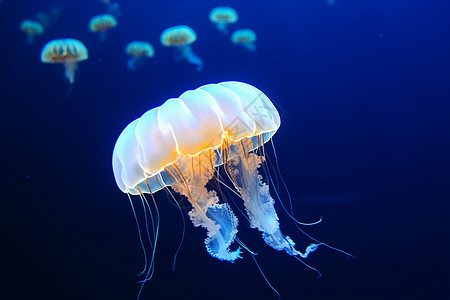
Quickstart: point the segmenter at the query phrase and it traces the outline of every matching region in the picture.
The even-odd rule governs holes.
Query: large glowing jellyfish
[[[241,45],[248,50],[252,52],[256,50],[256,47],[254,43],[256,41],[257,37],[254,31],[250,29],[239,29],[241,30],[237,30],[232,34],[231,39],[232,43],[236,44]]]
[[[131,56],[127,63],[128,70],[135,70],[143,65],[144,59],[154,57],[154,50],[153,46],[149,43],[144,41],[133,41],[128,43],[125,49],[126,54]]]
[[[75,39],[68,38],[64,39],[57,39],[47,42],[44,46],[41,51],[41,61],[45,63],[59,64],[63,64],[65,71],[65,77],[69,80],[70,86],[67,95],[68,96],[70,92],[75,79],[75,74],[77,67],[77,63],[84,60],[88,59],[88,51],[84,44],[80,41]]]
[[[30,20],[25,20],[21,22],[20,26],[20,30],[26,33],[27,35],[27,43],[29,44],[33,44],[35,36],[43,34],[44,30],[43,26],[38,22]]]
[[[196,70],[199,71],[203,68],[203,61],[193,51],[190,45],[197,40],[197,36],[193,29],[188,26],[182,25],[168,28],[161,33],[160,40],[163,45],[169,47],[176,47],[177,51],[175,58],[176,60],[187,59],[191,63],[197,66]]]
[[[123,192],[128,194],[132,205],[131,195],[139,195],[146,213],[145,218],[148,238],[153,234],[151,263],[144,268],[147,272],[143,281],[147,281],[153,274],[153,261],[159,228],[159,212],[156,218],[156,225],[147,223],[152,210],[144,194],[150,194],[157,213],[157,202],[152,194],[164,188],[172,198],[172,190],[187,198],[192,206],[189,216],[195,227],[203,227],[207,230],[206,249],[209,254],[218,259],[232,262],[241,257],[241,247],[230,249],[234,241],[253,254],[237,236],[238,220],[220,187],[230,189],[242,199],[250,226],[259,230],[267,244],[278,251],[284,251],[298,259],[305,258],[323,244],[314,239],[317,243],[310,244],[303,253],[297,250],[292,239],[281,232],[277,214],[274,207],[275,202],[270,193],[268,184],[272,184],[269,166],[265,161],[265,153],[264,144],[270,140],[280,126],[280,117],[276,109],[267,96],[253,86],[240,82],[231,81],[205,85],[195,90],[187,91],[177,98],[171,98],[159,107],[150,110],[132,122],[122,131],[114,147],[112,161],[114,175],[117,185]],[[286,213],[299,224],[290,212]],[[265,181],[259,170],[266,174]]]
[[[224,34],[228,34],[228,27],[227,29],[228,24],[236,23],[238,20],[238,15],[236,11],[232,8],[230,7],[215,7],[210,13],[209,18],[211,22],[215,23],[219,31],[223,32]]]
[[[117,25],[117,20],[113,15],[109,14],[100,14],[102,15],[97,15],[91,18],[89,22],[89,30],[92,32],[98,32],[100,37],[101,42],[105,41],[106,37],[106,32],[111,29],[116,27]]]

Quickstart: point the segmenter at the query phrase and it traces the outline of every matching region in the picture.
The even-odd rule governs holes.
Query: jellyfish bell
[[[177,98],[171,98],[158,107],[148,111],[125,127],[119,136],[113,150],[112,165],[116,183],[121,191],[128,194],[132,205],[131,195],[139,195],[145,210],[146,194],[150,194],[155,206],[157,202],[152,194],[164,189],[171,195],[170,189],[187,198],[192,207],[189,216],[195,227],[202,227],[207,230],[206,249],[211,256],[220,260],[233,262],[241,257],[241,248],[232,245],[236,240],[244,249],[249,250],[237,237],[238,220],[231,207],[225,199],[220,200],[219,196],[224,196],[220,189],[207,189],[205,185],[216,186],[225,185],[242,199],[251,227],[260,231],[266,244],[279,251],[283,251],[297,258],[305,258],[321,244],[311,244],[302,252],[296,249],[293,240],[281,232],[279,221],[269,189],[270,179],[265,183],[259,169],[264,168],[265,158],[264,144],[270,140],[280,127],[280,117],[276,108],[267,96],[255,87],[241,82],[230,81],[217,84],[209,84],[185,92]],[[153,274],[151,265],[145,275],[144,283]],[[154,234],[151,244],[156,247],[157,234]],[[225,178],[229,179],[229,186],[224,182]],[[158,224],[152,228],[158,228]]]
[[[193,43],[197,40],[197,36],[195,32],[191,27],[183,25],[179,25],[181,26],[176,26],[165,29],[161,34],[160,38],[161,44],[167,47],[175,47],[179,53],[175,57],[176,60],[186,59],[192,64],[197,65],[196,71],[200,71],[203,67],[203,61],[193,51],[191,45]]]
[[[117,26],[117,21],[115,17],[109,14],[103,14],[92,17],[89,23],[89,28],[91,32],[97,32],[106,31]]]
[[[256,50],[255,42],[257,38],[257,37],[254,31],[250,29],[239,29],[241,30],[237,30],[232,34],[231,39],[232,43],[240,45],[247,49],[247,50],[252,52]]]
[[[116,27],[118,23],[116,18],[113,15],[109,14],[100,14],[102,15],[97,15],[91,18],[89,22],[89,29],[91,32],[95,32],[99,33],[100,39],[101,42],[105,41],[106,37],[106,32],[111,29]]]
[[[222,7],[215,7],[210,13],[209,18],[211,22],[215,23],[218,30],[227,35],[228,33],[228,28],[227,28],[229,24],[236,23],[238,20],[238,15],[236,11],[232,8],[230,7],[226,7],[220,6]]]
[[[63,64],[65,71],[65,77],[69,80],[70,86],[68,93],[70,93],[71,88],[75,79],[75,74],[77,67],[77,63],[84,60],[88,60],[88,51],[84,44],[80,41],[76,39],[68,38],[63,39],[57,39],[47,42],[44,46],[41,51],[41,61],[44,63],[59,64]]]
[[[135,70],[143,65],[144,59],[154,57],[154,50],[153,46],[149,43],[144,41],[133,41],[128,43],[125,49],[126,54],[130,56],[130,58],[127,63],[128,70]]]
[[[41,35],[44,33],[44,29],[42,25],[38,22],[31,20],[25,20],[21,22],[20,26],[20,30],[26,33],[27,35],[27,43],[31,45],[32,43],[33,45],[34,41],[35,36]]]

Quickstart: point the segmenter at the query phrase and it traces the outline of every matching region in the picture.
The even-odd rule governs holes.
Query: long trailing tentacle
[[[186,227],[185,222],[185,218],[182,210],[177,200],[174,196],[170,190],[171,189],[166,188],[167,191],[170,196],[177,206],[179,210],[182,220],[182,222],[183,226],[181,239],[178,247],[174,256],[172,267],[171,266],[172,271],[175,271],[176,261],[178,254],[181,248],[184,241],[185,235],[185,231]]]
[[[160,216],[158,206],[152,193],[151,194],[151,189],[147,186],[150,192],[151,198],[152,196],[152,201],[155,208],[156,215],[155,228],[153,240],[153,245],[150,264],[146,273],[144,279],[138,282],[139,283],[141,284],[137,298],[138,299],[139,299],[145,284],[148,281],[153,277],[155,268],[155,262],[154,264],[155,258],[156,248],[159,234],[160,222]],[[141,192],[140,194],[142,198],[141,198],[144,202],[149,210],[150,210],[150,205],[149,205],[147,200],[143,193]],[[147,184],[148,186],[148,182],[146,180]]]
[[[267,284],[278,296],[278,299],[281,299],[281,295],[279,293],[270,282],[266,276],[262,269],[257,261],[255,256],[259,254],[249,249],[240,239],[236,237],[236,240],[242,248],[246,250],[251,256],[260,273]]]
[[[139,223],[134,207],[131,197],[129,193],[127,193],[131,206],[133,214],[135,219],[139,237],[141,246],[143,252],[144,260],[144,266],[143,270],[139,273],[136,275],[140,276],[146,271],[147,267],[147,255],[145,247],[143,241],[142,237]]]
[[[299,225],[315,225],[321,222],[323,218],[321,216],[318,221],[311,223],[303,223],[298,221],[294,216],[294,211],[292,203],[292,199],[288,188],[282,176],[281,172],[279,168],[278,160],[276,151],[275,146],[271,138],[271,143],[274,153],[276,169],[279,175],[281,181],[287,193],[290,205],[290,213],[286,208],[277,190],[275,190],[276,195],[279,200],[281,205],[282,205],[283,209],[286,213],[295,223],[296,228],[306,236],[317,243],[331,249],[342,253],[350,257],[355,258],[355,256],[347,252],[337,248],[329,245],[326,243],[322,242],[308,234],[304,230],[299,227]],[[273,184],[272,178],[269,173],[268,177],[271,183]],[[266,175],[268,172],[266,170]],[[264,145],[263,150],[264,152]]]

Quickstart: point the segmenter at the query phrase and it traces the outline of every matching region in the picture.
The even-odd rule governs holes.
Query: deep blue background
[[[450,206],[450,2],[445,0],[375,1],[337,0],[331,6],[325,1],[120,1],[122,15],[103,45],[87,28],[89,18],[106,10],[100,1],[43,1],[5,0],[0,5],[0,97],[1,175],[0,230],[0,299],[134,299],[138,290],[136,275],[143,263],[134,221],[127,197],[116,187],[111,168],[111,154],[117,136],[129,122],[167,99],[204,84],[230,80],[245,81],[263,90],[280,108],[282,124],[274,139],[282,172],[293,196],[298,219],[311,222],[324,215],[322,224],[305,229],[314,236],[353,254],[359,259],[350,261],[343,255],[322,247],[306,261],[324,273],[322,279],[285,253],[278,253],[266,245],[257,230],[251,230],[240,215],[239,237],[260,254],[257,258],[266,274],[285,299],[449,299]],[[249,255],[233,264],[212,259],[204,249],[205,231],[186,222],[186,238],[174,273],[169,269],[180,237],[181,223],[178,212],[162,192],[157,194],[162,217],[161,233],[156,260],[156,274],[144,289],[142,299],[275,299],[276,295],[266,285]],[[68,85],[59,66],[42,64],[39,59],[40,48],[50,39],[72,37],[82,40],[89,50],[90,59],[80,64],[79,75],[69,99],[64,98]],[[208,20],[209,10],[218,5],[230,5],[238,11],[241,20],[230,29],[250,27],[258,34],[257,51],[252,54],[232,44]],[[172,51],[159,44],[159,35],[165,28],[182,24],[193,26],[199,37],[192,49],[204,60],[204,70],[200,72],[186,62],[173,62]],[[61,9],[60,18],[30,47],[18,26],[23,19],[33,18],[38,10],[47,11],[56,6]],[[125,45],[133,39],[146,40],[155,46],[156,55],[137,71],[131,73],[126,67]],[[296,231],[286,215],[279,212],[282,229],[303,247],[310,241]]]

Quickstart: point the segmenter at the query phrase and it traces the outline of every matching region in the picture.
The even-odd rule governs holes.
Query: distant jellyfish
[[[120,4],[117,2],[109,2],[105,5],[107,5],[107,11],[108,13],[113,15],[117,17],[120,17],[122,14],[120,8]]]
[[[142,66],[146,58],[150,58],[154,56],[154,50],[153,46],[149,43],[144,41],[132,41],[126,46],[125,50],[126,54],[131,56],[127,63],[128,70],[135,70]]]
[[[113,15],[117,17],[120,17],[122,14],[120,10],[120,4],[116,2],[111,2],[107,4],[107,11],[108,13]]]
[[[186,59],[192,64],[197,65],[196,71],[200,71],[203,67],[203,62],[193,51],[190,45],[197,40],[197,36],[193,29],[188,26],[182,25],[168,28],[162,32],[160,39],[161,43],[165,46],[170,47],[174,47],[178,50],[175,56],[175,60],[180,61],[178,60]]]
[[[45,63],[63,64],[65,71],[65,77],[69,80],[70,86],[67,95],[68,96],[71,90],[73,83],[75,79],[75,74],[77,67],[77,63],[84,60],[88,59],[88,51],[84,44],[80,41],[75,39],[68,38],[64,39],[58,39],[52,40],[46,43],[41,51],[41,61]]]
[[[45,28],[46,28],[58,21],[60,17],[63,10],[63,6],[61,4],[53,7],[48,11],[47,12],[43,11],[38,11],[35,16],[35,19]]]
[[[36,20],[44,27],[48,27],[49,26],[51,22],[50,18],[47,13],[46,13],[42,11],[38,11],[35,16]]]
[[[89,23],[89,30],[92,32],[98,32],[100,37],[101,42],[105,41],[106,37],[106,32],[112,28],[115,28],[117,25],[117,21],[115,17],[113,15],[109,14],[100,14],[102,15],[97,15],[92,18],[91,19]]]
[[[247,49],[247,50],[252,52],[256,50],[256,47],[254,43],[257,39],[256,35],[254,31],[250,29],[239,29],[241,30],[237,30],[232,34],[231,39],[232,43],[236,44],[241,45]]]
[[[228,27],[227,29],[228,24],[236,23],[238,20],[238,15],[236,11],[232,8],[230,7],[215,7],[210,13],[209,18],[211,22],[215,23],[218,30],[222,32],[227,35],[228,33]]]
[[[29,20],[25,20],[21,22],[20,26],[20,30],[26,33],[27,35],[27,42],[29,45],[33,44],[35,36],[43,34],[44,30],[43,26],[39,23],[35,21]]]

